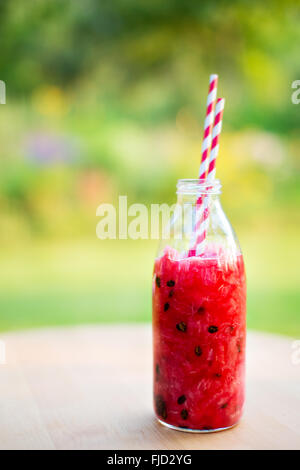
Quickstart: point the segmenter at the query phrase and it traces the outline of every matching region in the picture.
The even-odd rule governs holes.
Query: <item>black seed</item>
[[[174,293],[174,289],[171,289],[169,293],[169,298],[173,297]]]
[[[157,287],[161,287],[161,281],[160,277],[156,276],[156,281],[155,279]]]
[[[225,409],[228,405],[228,403],[224,403],[221,407],[221,409]]]
[[[165,420],[167,416],[166,405],[166,404],[161,395],[156,395],[155,398],[155,408],[158,415],[163,417]]]
[[[174,280],[170,280],[167,282],[167,286],[170,287],[174,287],[175,285],[175,281]]]
[[[218,331],[218,327],[213,325],[209,327],[208,330],[209,333],[216,333]]]
[[[216,373],[215,375],[218,379],[219,378],[222,376],[220,373]]]
[[[169,303],[165,303],[164,308],[165,313],[168,309],[169,309],[170,305]]]
[[[186,426],[180,425],[179,427],[184,429],[188,429],[188,426]]]
[[[205,312],[205,308],[202,306],[201,305],[198,309],[198,313],[200,314],[204,314]]]
[[[203,428],[201,429],[206,430],[210,430],[214,429],[210,426],[203,426]]]
[[[183,404],[186,400],[186,399],[185,395],[181,395],[178,399],[177,402],[179,405]]]
[[[187,330],[187,326],[185,322],[181,322],[177,324],[176,327],[179,331],[184,332]]]
[[[197,356],[201,356],[202,354],[202,350],[200,346],[196,346],[194,351]]]
[[[181,414],[181,418],[184,420],[186,420],[188,417],[188,411],[185,409],[183,409],[180,414]]]
[[[160,368],[158,364],[157,363],[155,368],[156,372],[156,381],[158,381],[160,376]]]
[[[242,347],[241,349],[241,344],[240,339],[237,343],[237,349],[240,354]]]

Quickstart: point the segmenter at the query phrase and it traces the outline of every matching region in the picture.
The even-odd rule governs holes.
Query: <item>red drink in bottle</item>
[[[182,250],[187,235],[186,230],[181,241],[171,239],[155,261],[153,283],[153,326],[154,348],[154,406],[157,417],[163,424],[183,430],[202,432],[225,429],[236,424],[242,416],[245,388],[246,299],[246,284],[243,258],[236,239],[218,200],[215,187],[211,191],[210,220],[204,252],[198,256],[187,257],[188,250]],[[179,203],[183,203],[185,199],[184,194]],[[186,187],[187,183],[181,181],[180,184]]]

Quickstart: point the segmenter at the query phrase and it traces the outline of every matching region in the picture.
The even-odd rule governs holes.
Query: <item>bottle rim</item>
[[[183,195],[216,195],[221,194],[221,184],[219,179],[215,179],[209,182],[205,179],[201,179],[179,179],[177,183],[177,189],[176,193]]]

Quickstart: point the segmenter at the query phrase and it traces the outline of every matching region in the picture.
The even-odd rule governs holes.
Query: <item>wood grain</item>
[[[151,330],[149,325],[103,326],[43,330],[1,335],[0,339],[6,342],[7,365],[0,365],[0,449],[300,449],[300,365],[293,365],[291,359],[292,339],[260,333],[250,333],[248,337],[247,404],[243,420],[236,428],[220,433],[204,435],[192,435],[166,429],[157,423],[153,415],[152,404]]]

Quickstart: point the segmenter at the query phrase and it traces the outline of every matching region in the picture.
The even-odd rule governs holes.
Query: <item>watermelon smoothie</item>
[[[153,330],[154,352],[154,406],[157,417],[164,424],[183,430],[209,432],[223,429],[235,425],[241,417],[244,403],[245,377],[246,307],[246,283],[243,259],[241,253],[229,256],[222,250],[208,247],[202,256],[181,258],[175,249],[167,247],[159,258],[155,261],[153,281]]]

